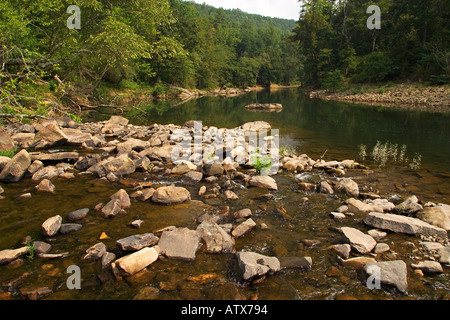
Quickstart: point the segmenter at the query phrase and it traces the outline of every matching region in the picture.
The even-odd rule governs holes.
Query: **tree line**
[[[302,82],[310,86],[335,89],[347,80],[353,82],[379,82],[397,80],[427,81],[432,84],[444,84],[450,82],[450,2],[446,0],[343,0],[336,1],[324,0],[308,0],[302,2],[299,21],[293,32],[292,41],[296,42],[300,51],[303,68]],[[366,9],[371,5],[377,5],[381,10],[380,29],[369,29],[366,22],[370,16]]]
[[[154,88],[155,94],[163,93],[171,85],[187,88],[210,89],[224,86],[243,87],[275,83],[284,85],[299,84],[306,86],[335,89],[345,82],[371,82],[407,79],[446,83],[450,78],[449,27],[449,0],[309,0],[299,1],[299,21],[269,18],[245,13],[239,10],[226,10],[187,1],[173,0],[4,0],[0,2],[0,106],[3,113],[25,111],[32,106],[43,114],[52,97],[65,97],[68,103],[72,98],[67,93],[69,85],[94,95],[105,86],[120,89]],[[371,3],[381,7],[381,29],[369,30],[366,25],[367,16],[366,9]],[[80,29],[67,28],[67,8],[72,5],[80,6]]]

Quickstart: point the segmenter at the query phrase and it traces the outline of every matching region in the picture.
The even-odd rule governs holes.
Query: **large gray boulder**
[[[260,276],[264,275],[268,273],[274,273],[281,270],[280,261],[275,257],[270,257],[256,253],[252,252],[238,252],[236,254],[240,268],[242,271],[244,280],[250,280],[256,276]]]
[[[447,239],[447,231],[441,228],[434,226],[416,218],[409,217],[393,214],[388,214],[376,212],[371,212],[363,220],[365,224],[375,228],[392,231],[393,232],[409,234],[419,234],[429,236],[438,236],[444,239]]]

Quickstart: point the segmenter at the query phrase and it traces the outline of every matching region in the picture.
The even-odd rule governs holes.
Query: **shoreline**
[[[369,105],[388,107],[414,111],[415,110],[432,112],[437,113],[450,113],[450,88],[443,86],[429,87],[416,84],[401,84],[397,85],[388,85],[384,87],[372,86],[365,88],[361,88],[352,87],[352,88],[336,92],[331,92],[324,90],[319,90],[305,89],[304,91],[308,94],[310,98],[315,98],[324,100],[339,101]]]

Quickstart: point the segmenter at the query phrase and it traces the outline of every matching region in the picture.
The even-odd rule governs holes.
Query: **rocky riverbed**
[[[226,134],[237,138],[239,132],[254,133],[272,128],[269,123],[261,121],[246,123],[237,128],[201,127],[202,146],[186,160],[173,161],[178,146],[186,141],[186,131],[195,142],[195,122],[189,121],[182,126],[168,125],[134,126],[124,117],[114,116],[107,121],[81,124],[62,118],[21,125],[7,125],[0,132],[0,145],[4,150],[16,145],[18,151],[13,158],[0,157],[0,205],[5,205],[0,218],[2,231],[14,245],[0,248],[0,268],[7,276],[1,278],[0,299],[69,299],[93,288],[101,287],[101,298],[169,299],[182,298],[188,299],[363,298],[418,298],[427,287],[432,287],[421,298],[448,299],[450,250],[447,233],[450,228],[450,206],[442,203],[423,202],[414,195],[402,198],[376,192],[367,179],[358,181],[359,176],[370,177],[371,169],[352,160],[311,159],[308,155],[280,155],[274,175],[260,175],[249,162],[255,150],[247,143],[230,147],[218,138]],[[17,232],[14,226],[21,223],[6,214],[15,207],[38,198],[37,209],[45,203],[70,202],[73,209],[65,213],[56,207],[35,214],[29,234]],[[82,265],[92,277],[83,276],[82,290],[77,294],[67,288],[65,267]],[[86,204],[81,195],[86,192],[103,195]],[[370,281],[380,282],[381,288],[367,288]],[[65,182],[77,182],[77,191]],[[213,156],[222,153],[226,156],[219,161]],[[124,289],[123,283],[137,289]],[[188,141],[188,149],[196,148]],[[129,296],[119,295],[123,289]]]

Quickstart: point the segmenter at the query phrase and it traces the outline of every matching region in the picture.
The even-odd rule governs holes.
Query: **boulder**
[[[225,196],[227,200],[238,200],[239,198],[233,191],[229,190],[225,190],[224,193]]]
[[[147,234],[134,235],[121,239],[117,240],[116,243],[117,247],[123,251],[137,251],[142,249],[143,248],[152,246],[157,244],[159,240],[159,238],[152,233],[145,233]]]
[[[380,283],[386,285],[393,286],[403,294],[407,294],[408,289],[407,276],[407,267],[406,263],[400,260],[393,261],[387,261],[371,263],[366,264],[362,269],[364,277],[370,277],[376,275],[379,270],[380,273]]]
[[[371,212],[363,220],[365,224],[378,229],[387,230],[399,233],[412,234],[419,234],[427,236],[438,236],[444,239],[447,239],[447,233],[444,229],[434,226],[416,218],[409,217],[393,214],[375,212]]]
[[[159,251],[155,247],[149,248],[147,247],[131,254],[118,259],[111,263],[111,267],[116,275],[125,276],[129,276],[133,275],[142,270],[157,260],[159,256]]]
[[[349,243],[352,248],[353,249],[362,254],[370,253],[376,245],[376,241],[369,235],[365,234],[359,230],[354,228],[347,227],[343,227],[339,229],[342,234],[345,241]]]
[[[88,155],[81,157],[80,156],[74,166],[77,170],[83,171],[93,166],[101,161],[100,155],[98,154],[91,154],[93,155]]]
[[[249,219],[237,226],[231,233],[233,237],[238,238],[242,236],[248,232],[257,225],[256,224],[250,217]]]
[[[333,189],[329,183],[325,181],[322,181],[319,186],[319,191],[320,193],[329,194],[334,194],[334,190]]]
[[[139,152],[146,149],[146,148],[150,147],[150,143],[147,141],[143,141],[139,139],[131,138],[123,142],[117,144],[116,147],[117,152],[119,155],[121,154],[130,152],[132,150],[138,151]]]
[[[127,154],[123,154],[115,158],[109,158],[95,164],[88,168],[87,171],[97,174],[100,177],[106,177],[110,172],[119,177],[122,177],[128,175],[136,171],[135,165],[133,160],[129,158]],[[80,161],[80,160],[76,163],[76,168],[80,168],[84,167],[83,162],[78,166],[77,165]]]
[[[178,164],[171,170],[171,174],[178,175],[183,175],[187,173],[192,171],[197,170],[197,166],[189,162],[184,162],[179,164]]]
[[[446,246],[441,248],[437,252],[439,256],[439,262],[446,265],[450,265],[450,246]]]
[[[278,190],[276,180],[269,176],[254,176],[250,179],[249,183],[251,186],[269,189],[272,190]]]
[[[207,164],[204,168],[206,176],[219,176],[223,175],[224,171],[223,167],[221,164],[217,163],[210,163],[212,164]]]
[[[195,260],[196,253],[200,246],[200,235],[197,231],[186,228],[180,228],[170,231],[164,231],[161,235],[158,245],[160,247],[161,253],[169,258],[187,261],[191,261]]]
[[[41,169],[37,171],[32,175],[31,179],[34,181],[40,181],[44,179],[52,179],[58,176],[64,172],[63,168],[58,168],[54,166],[49,166]]]
[[[4,156],[0,156],[0,173],[4,168],[11,160],[11,158]]]
[[[204,220],[197,228],[197,230],[206,245],[206,251],[210,253],[219,253],[224,252],[229,253],[233,251],[234,245],[234,241],[229,234],[213,221],[211,220]]]
[[[418,203],[418,200],[416,196],[411,196],[401,203],[396,206],[394,209],[403,214],[409,214],[414,213],[424,208]]]
[[[163,204],[169,204],[186,202],[191,200],[190,192],[186,189],[182,187],[169,186],[167,187],[161,187],[155,190],[152,196],[152,201],[156,203]]]
[[[87,215],[90,209],[88,208],[85,208],[70,212],[67,216],[67,219],[73,222],[76,221],[84,219]]]
[[[135,198],[136,200],[144,202],[151,198],[152,197],[155,190],[154,188],[144,188],[146,189],[136,191],[131,194],[130,195],[131,198]]]
[[[31,163],[31,157],[25,149],[23,149],[15,155],[5,166],[0,174],[0,182],[17,182],[26,174],[27,170]]]
[[[270,257],[256,253],[252,252],[238,252],[236,254],[238,261],[239,266],[242,271],[244,280],[250,280],[257,276],[262,276],[269,273],[274,273],[280,271],[281,269],[280,261],[275,257]]]
[[[233,218],[237,219],[242,218],[247,218],[251,216],[252,214],[251,210],[248,208],[244,208],[246,209],[242,209],[233,213]]]
[[[98,243],[86,249],[85,253],[86,253],[82,258],[83,261],[92,262],[90,261],[95,261],[101,259],[103,255],[107,252],[107,249],[105,245],[101,242]]]
[[[101,210],[101,215],[105,218],[111,218],[115,216],[121,212],[123,210],[121,206],[121,201],[117,199],[111,199]]]
[[[60,228],[62,223],[62,217],[59,215],[57,215],[47,219],[41,226],[44,236],[49,237],[56,235]]]
[[[38,192],[45,192],[54,193],[55,189],[55,187],[50,180],[46,179],[44,179],[35,187]]]
[[[120,190],[113,194],[110,198],[112,200],[118,200],[120,201],[120,205],[122,209],[126,209],[131,207],[130,197],[124,189],[120,189]]]
[[[67,136],[65,135],[57,125],[50,123],[39,131],[35,136],[31,146],[37,149],[42,149],[54,147],[64,145],[68,140]]]
[[[190,185],[195,185],[199,183],[202,179],[203,178],[203,174],[202,172],[194,171],[189,171],[182,176],[182,179],[183,183]]]
[[[174,150],[174,146],[172,145],[162,145],[164,146],[156,147],[152,147],[148,149],[144,150],[140,152],[140,156],[147,156],[150,160],[155,161],[162,161],[163,163],[167,163],[171,161],[172,161],[172,151]]]
[[[446,230],[449,231],[450,229],[450,217],[447,216],[444,211],[443,212],[439,206],[434,206],[436,207],[428,207],[424,208],[416,213],[416,217],[428,223]]]
[[[354,198],[358,198],[359,196],[359,189],[358,184],[353,180],[348,178],[344,178],[338,182],[335,186],[335,190],[339,193],[342,193]]]

